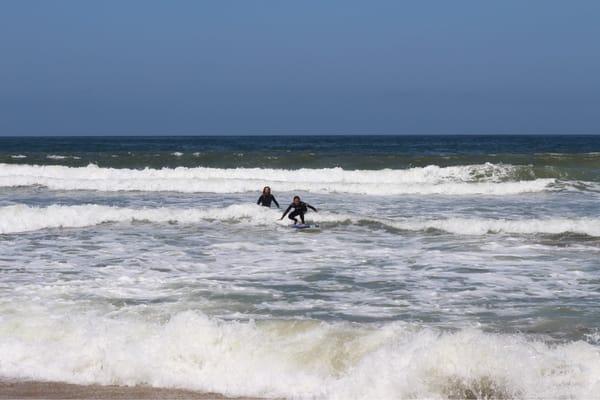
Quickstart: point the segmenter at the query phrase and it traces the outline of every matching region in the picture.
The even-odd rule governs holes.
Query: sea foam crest
[[[285,170],[281,169],[246,168],[226,169],[200,167],[196,168],[130,169],[101,168],[95,165],[79,167],[0,164],[0,187],[9,187],[39,185],[55,190],[143,191],[161,191],[231,193],[254,191],[268,183],[276,191],[302,191],[328,193],[334,192],[379,195],[412,194],[432,194],[465,195],[474,194],[507,195],[548,190],[555,179],[514,180],[515,166],[490,164],[444,167],[432,166],[404,169],[362,170],[345,170],[341,168]]]
[[[392,323],[371,326],[311,321],[266,321],[250,322],[220,321],[192,311],[178,313],[161,322],[139,317],[106,318],[92,314],[47,315],[34,307],[26,312],[7,312],[0,327],[0,374],[6,378],[51,380],[85,384],[145,385],[194,389],[236,396],[327,399],[462,398],[554,398],[585,399],[595,397],[600,389],[600,352],[597,346],[581,341],[555,345],[529,339],[522,335],[492,334],[470,329],[451,333],[404,323]]]
[[[69,206],[61,205],[53,205],[45,207],[36,207],[21,204],[0,207],[0,234],[16,233],[51,228],[76,228],[90,226],[108,222],[146,221],[159,223],[176,222],[185,224],[216,220],[226,222],[247,222],[253,225],[284,225],[288,222],[278,220],[280,211],[252,205],[234,205],[218,208],[137,208],[114,207],[94,204]],[[583,217],[579,218],[558,218],[520,219],[516,220],[484,218],[461,218],[455,217],[438,219],[406,218],[393,219],[387,218],[375,218],[357,215],[322,212],[311,214],[311,221],[333,224],[342,223],[374,223],[401,230],[420,231],[433,229],[456,234],[471,235],[482,235],[490,233],[527,234],[551,234],[574,233],[600,237],[600,218]]]

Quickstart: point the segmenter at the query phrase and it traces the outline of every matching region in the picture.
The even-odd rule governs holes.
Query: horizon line
[[[106,134],[96,133],[91,134],[24,134],[16,135],[12,134],[6,135],[0,134],[0,138],[46,138],[53,137],[57,138],[62,137],[109,137],[113,138],[122,137],[281,137],[292,136],[292,133],[192,133],[178,133],[174,134],[166,133],[125,133],[121,134],[115,133]],[[355,133],[357,132],[345,133],[337,132],[331,133],[299,132],[295,135],[310,136],[316,137],[331,136],[387,136],[391,137],[396,136],[478,136],[599,136],[600,133]]]

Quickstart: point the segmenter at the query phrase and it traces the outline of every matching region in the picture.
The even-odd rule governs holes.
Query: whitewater
[[[314,137],[310,139],[264,138],[122,138],[0,139],[0,380],[45,381],[109,385],[142,385],[265,398],[316,399],[504,398],[597,399],[600,388],[600,140],[592,138],[516,137],[447,138],[443,137]],[[305,215],[321,229],[297,232],[281,214],[295,194],[318,209]],[[270,185],[281,209],[261,207],[255,203],[265,185]]]
[[[232,205],[227,207],[202,209],[190,208],[127,208],[93,205],[33,207],[25,205],[15,205],[0,207],[0,234],[24,232],[52,228],[77,228],[112,222],[147,222],[192,224],[204,221],[219,221],[227,223],[245,223],[251,225],[270,225],[287,226],[287,222],[277,221],[278,212],[246,205]],[[434,229],[451,233],[466,235],[480,235],[494,233],[535,234],[556,234],[575,233],[600,238],[600,218],[579,218],[575,219],[559,218],[511,220],[503,219],[463,218],[450,218],[433,220],[419,219],[384,219],[358,215],[327,213],[322,213],[314,216],[312,220],[328,226],[339,224],[377,224],[401,230],[411,230],[415,231]]]
[[[284,170],[278,169],[250,168],[223,169],[211,168],[188,168],[184,167],[155,169],[146,168],[141,170],[127,169],[101,168],[93,164],[83,167],[0,164],[0,187],[14,187],[39,185],[55,190],[139,191],[172,191],[188,193],[201,192],[224,193],[237,193],[253,191],[264,182],[270,182],[274,189],[285,191],[296,190],[321,193],[344,193],[376,195],[423,194],[482,194],[505,195],[549,190],[555,179],[548,178],[523,181],[504,181],[516,173],[517,167],[488,164],[471,166],[441,167],[434,165],[403,170],[345,170],[341,168]]]

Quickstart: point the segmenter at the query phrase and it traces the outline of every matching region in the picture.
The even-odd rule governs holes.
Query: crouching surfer
[[[294,221],[294,224],[298,224],[297,217],[300,217],[301,223],[305,224],[304,215],[308,210],[308,208],[312,209],[313,211],[318,212],[316,208],[307,203],[301,201],[300,196],[294,196],[293,201],[288,207],[285,211],[280,219],[281,221],[291,209],[295,209],[289,214],[288,218]]]

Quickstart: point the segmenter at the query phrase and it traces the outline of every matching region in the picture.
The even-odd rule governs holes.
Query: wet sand
[[[220,400],[233,398],[213,393],[206,393],[177,389],[157,388],[145,386],[134,386],[130,387],[124,386],[80,385],[57,382],[23,381],[0,381],[0,399],[104,399],[108,400],[119,399],[199,399],[204,400],[211,399]],[[250,400],[250,398],[234,398],[240,400]]]

